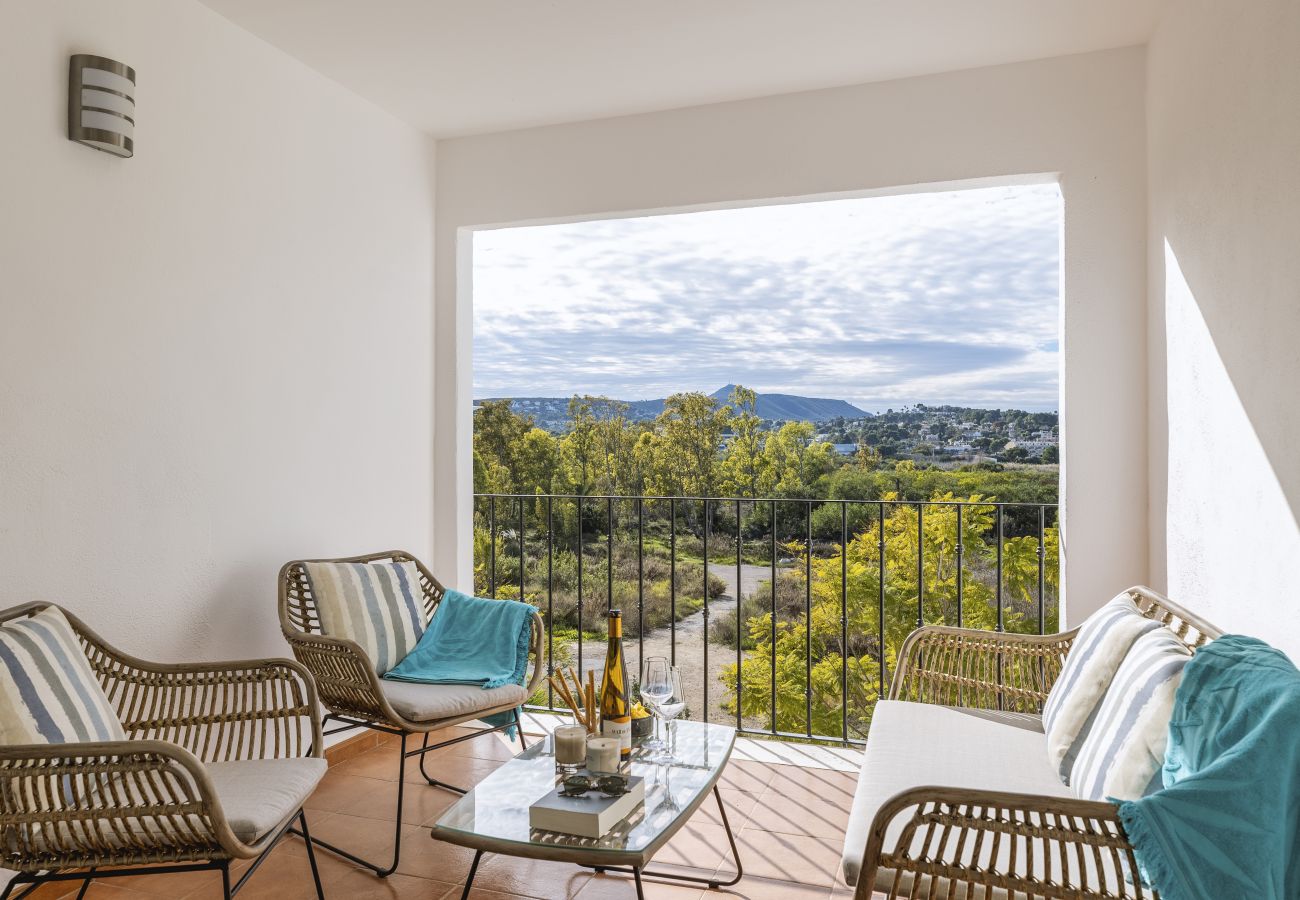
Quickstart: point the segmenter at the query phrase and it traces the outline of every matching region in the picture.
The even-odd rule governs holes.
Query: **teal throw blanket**
[[[530,604],[514,601],[476,598],[454,590],[448,590],[438,605],[436,612],[414,649],[383,677],[390,680],[434,684],[467,684],[489,689],[512,684],[523,684],[527,673],[531,618],[535,610]],[[504,725],[514,719],[515,710],[484,718],[491,725]]]
[[[1119,814],[1147,879],[1165,900],[1223,900],[1248,897],[1254,900],[1298,900],[1300,896],[1300,709],[1300,673],[1283,653],[1254,638],[1229,634],[1200,649],[1186,667],[1176,697],[1162,777],[1165,788],[1139,800],[1119,803]]]

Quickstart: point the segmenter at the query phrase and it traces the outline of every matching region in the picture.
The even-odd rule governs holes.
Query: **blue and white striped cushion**
[[[79,641],[63,613],[56,607],[49,607],[30,617],[12,620],[0,626],[0,745],[126,740],[123,727],[90,666]]]
[[[1163,626],[1145,617],[1127,594],[1121,594],[1085,620],[1073,642],[1061,672],[1050,691],[1043,710],[1043,721],[1050,759],[1063,783],[1070,784],[1070,773],[1082,743],[1088,733],[1093,714],[1100,704],[1116,672],[1135,641],[1142,635]]]
[[[394,667],[415,647],[428,624],[418,568],[412,562],[368,563],[315,562],[304,564],[324,635],[353,640],[366,652],[377,674],[382,675]]]
[[[1102,800],[1109,798],[1134,800],[1159,789],[1175,694],[1191,652],[1170,630],[1160,627],[1139,637],[1121,664],[1096,713],[1094,721],[1080,749],[1071,774],[1070,783],[1073,793],[1083,799]]]

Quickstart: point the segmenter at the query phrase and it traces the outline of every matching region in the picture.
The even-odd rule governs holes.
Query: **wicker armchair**
[[[221,872],[224,896],[230,898],[241,888],[296,821],[309,834],[301,804],[326,769],[321,754],[321,723],[314,685],[306,669],[294,661],[273,659],[215,663],[161,664],[139,660],[112,647],[72,614],[63,610],[127,735],[127,741],[0,746],[0,832],[4,837],[2,866],[19,872],[0,895],[0,899],[25,896],[47,882],[83,881],[80,897],[94,878],[209,870]],[[249,778],[278,780],[280,801],[268,801],[245,791]],[[36,602],[0,612],[0,623],[31,615],[50,605]],[[237,859],[256,860],[232,888],[229,867]],[[324,897],[310,842],[308,856],[318,898]]]
[[[897,794],[879,808],[872,822],[854,897],[869,900],[875,890],[894,898],[964,897],[970,900],[1008,897],[1014,900],[1113,900],[1117,898],[1156,898],[1158,894],[1135,877],[1137,862],[1113,804],[1068,798],[923,785]],[[890,699],[1008,713],[1039,714],[1078,630],[1045,636],[993,633],[946,627],[924,627],[912,633],[902,647]],[[1145,616],[1165,623],[1192,651],[1222,634],[1217,628],[1148,588],[1136,587],[1127,591]],[[901,820],[902,828],[888,847],[887,835]],[[878,883],[878,869],[888,874],[884,884]]]
[[[297,560],[284,564],[279,575],[279,613],[282,631],[296,658],[314,674],[322,702],[329,712],[322,721],[340,723],[323,733],[328,735],[365,727],[400,737],[400,747],[393,857],[388,865],[375,864],[316,838],[314,843],[385,878],[396,870],[400,856],[405,760],[418,756],[421,773],[430,785],[463,794],[465,789],[437,780],[426,771],[425,756],[430,752],[495,731],[516,727],[521,746],[527,747],[517,707],[536,691],[544,679],[544,623],[536,612],[531,619],[530,655],[534,660],[528,685],[522,689],[461,690],[457,710],[450,714],[419,715],[422,697],[436,698],[455,686],[412,684],[380,680],[364,650],[353,641],[322,635],[320,619],[304,564],[311,562],[359,563],[388,562],[411,562],[417,567],[427,616],[431,616],[446,590],[419,560],[404,551],[388,551],[361,556],[326,560]],[[490,715],[514,712],[513,722],[429,744],[430,733]],[[408,738],[417,734],[422,736],[420,747],[408,749]]]

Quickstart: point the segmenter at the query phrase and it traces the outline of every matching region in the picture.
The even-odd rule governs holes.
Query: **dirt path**
[[[629,638],[624,640],[624,651],[630,671],[639,672],[642,655],[673,657],[672,648],[676,642],[676,664],[681,672],[693,717],[702,718],[706,679],[710,721],[734,723],[734,712],[724,712],[721,701],[727,695],[720,676],[723,668],[736,663],[736,648],[707,643],[707,667],[705,614],[702,610],[677,622],[674,629],[667,626],[646,633],[643,640]],[[711,621],[736,608],[737,574],[734,563],[730,565],[710,565],[710,573],[721,579],[726,586],[725,594],[708,604],[708,616]],[[742,564],[739,587],[745,596],[752,594],[759,584],[771,578],[771,566]],[[603,668],[605,649],[603,645],[584,643],[582,669],[594,671],[598,679]],[[573,657],[577,660],[577,643],[569,644]]]

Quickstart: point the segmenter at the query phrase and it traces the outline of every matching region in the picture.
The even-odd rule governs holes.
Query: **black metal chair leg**
[[[93,880],[94,867],[88,870],[88,877],[84,880],[80,889],[76,897],[76,900],[83,900]]]
[[[230,878],[229,863],[225,862],[221,867],[224,900],[232,900],[233,894],[232,894]]]
[[[325,900],[324,894],[313,846],[304,810],[300,810],[298,816],[303,832],[305,845],[310,865],[318,900]]]
[[[399,770],[397,802],[395,822],[393,858],[391,864],[385,867],[368,861],[320,839],[311,837],[305,833],[305,819],[303,829],[290,829],[290,833],[300,836],[312,844],[373,872],[380,878],[386,878],[397,870],[400,857],[403,806],[404,798],[404,775],[407,756],[406,748],[407,734],[402,733],[399,757]]]
[[[461,897],[461,900],[468,900],[473,882],[483,851],[476,851],[467,877]]]
[[[429,735],[426,731],[423,736],[422,746],[419,755],[419,766],[422,775],[429,784],[462,795],[467,793],[466,789],[440,781],[428,774],[425,768],[425,761],[428,751],[439,748],[437,744],[431,749],[428,744]]]

